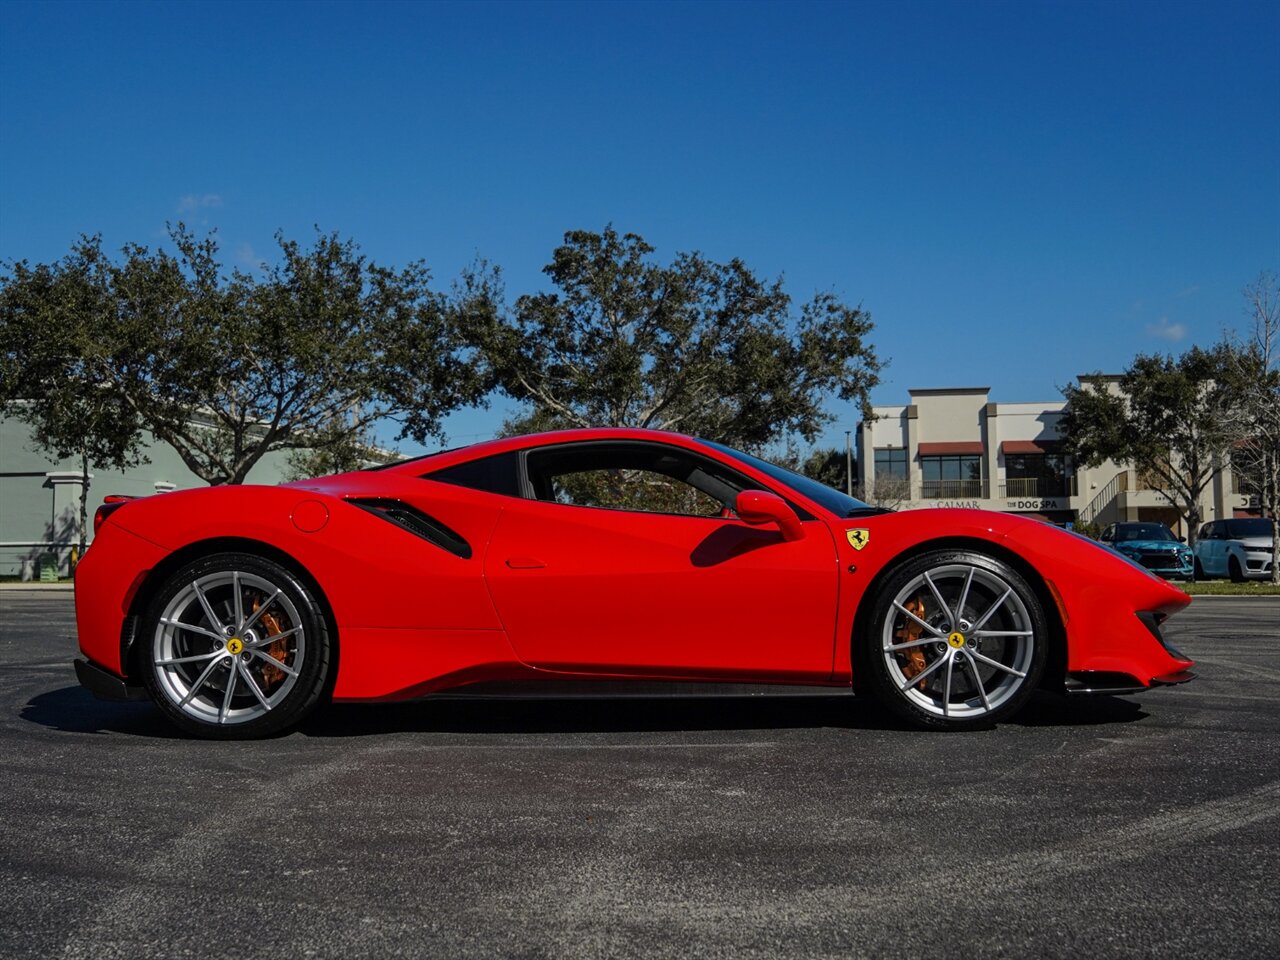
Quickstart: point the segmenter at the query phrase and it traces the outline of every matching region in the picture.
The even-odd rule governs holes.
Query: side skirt
[[[731,698],[784,698],[852,696],[852,688],[847,684],[826,686],[812,685],[717,683],[677,681],[621,680],[550,680],[539,679],[526,681],[497,681],[477,683],[429,695],[427,699],[653,699],[726,697]]]

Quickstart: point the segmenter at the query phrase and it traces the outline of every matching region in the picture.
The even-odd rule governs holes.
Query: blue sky
[[[909,386],[989,385],[996,401],[1051,400],[1078,372],[1121,369],[1137,352],[1180,351],[1243,321],[1241,288],[1264,269],[1280,270],[1280,3],[662,3],[518,4],[4,3],[0,40],[0,259],[54,260],[83,232],[101,232],[108,246],[159,242],[169,219],[217,230],[230,263],[270,257],[276,229],[305,240],[314,224],[355,238],[374,259],[393,264],[424,258],[444,284],[479,253],[503,266],[511,294],[546,287],[540,272],[565,230],[614,226],[642,234],[665,257],[694,248],[718,260],[739,256],[764,276],[782,275],[797,300],[827,289],[872,311],[877,350],[891,361],[875,403],[904,403]],[[504,408],[451,419],[450,440],[461,443],[492,433]],[[829,441],[842,443],[855,411],[837,404]]]

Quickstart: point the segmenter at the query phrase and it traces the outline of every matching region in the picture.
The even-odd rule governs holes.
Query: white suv
[[[1248,579],[1269,579],[1271,575],[1272,549],[1272,526],[1270,520],[1259,518],[1237,518],[1213,521],[1202,526],[1195,548],[1196,578],[1228,577],[1233,581],[1239,582]]]

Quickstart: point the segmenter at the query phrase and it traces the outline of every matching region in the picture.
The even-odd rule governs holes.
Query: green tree
[[[396,456],[377,447],[370,431],[354,435],[340,429],[340,437],[323,436],[313,438],[313,446],[292,450],[288,455],[284,475],[287,480],[299,480],[362,469],[372,464],[388,463]]]
[[[128,392],[148,411],[156,433],[177,450],[191,469],[209,483],[240,482],[267,450],[310,448],[340,458],[380,419],[399,419],[401,433],[421,442],[441,434],[442,417],[457,407],[479,401],[484,391],[475,362],[462,354],[449,297],[430,289],[430,274],[421,262],[396,271],[367,261],[352,241],[320,234],[310,249],[278,236],[282,257],[260,280],[237,270],[224,282],[212,240],[197,241],[180,229],[173,234],[187,283],[176,315],[184,348],[171,369],[132,381]],[[152,255],[143,270],[172,270],[162,255]],[[193,420],[192,410],[206,415]]]
[[[863,310],[845,305],[831,294],[819,294],[796,311],[780,281],[763,282],[737,258],[721,265],[696,253],[680,254],[668,265],[653,261],[654,249],[636,234],[619,235],[611,226],[600,233],[570,231],[544,270],[557,291],[522,295],[509,311],[503,305],[498,273],[482,265],[468,274],[470,303],[484,306],[466,316],[470,342],[484,355],[497,386],[510,397],[531,404],[532,414],[506,426],[509,431],[541,427],[629,426],[682,431],[757,450],[793,432],[811,442],[830,417],[823,405],[832,396],[857,403],[869,414],[869,390],[878,382],[879,362],[868,339],[873,323]]]
[[[1280,281],[1275,274],[1265,272],[1244,290],[1250,326],[1246,336],[1229,336],[1222,348],[1228,358],[1228,380],[1231,401],[1228,425],[1233,437],[1230,457],[1233,470],[1241,479],[1243,488],[1257,496],[1262,514],[1272,523],[1271,583],[1280,584]]]
[[[102,254],[100,237],[82,237],[65,258],[53,265],[10,264],[10,271],[0,279],[0,411],[29,423],[35,444],[55,460],[76,459],[84,479],[79,493],[78,554],[83,555],[87,538],[88,506],[91,468],[123,470],[144,461],[141,449],[142,426],[136,411],[102,377],[108,354],[99,332],[112,324],[115,311],[108,266]]]
[[[367,260],[352,241],[321,233],[309,249],[278,235],[281,258],[260,276],[223,269],[214,236],[195,237],[180,223],[169,233],[176,253],[129,244],[118,263],[108,262],[97,248],[96,268],[104,306],[94,331],[97,347],[82,354],[87,381],[100,383],[107,394],[158,438],[172,446],[192,472],[209,484],[240,483],[266,452],[308,448],[340,459],[382,417],[399,421],[401,437],[440,436],[443,416],[460,406],[480,401],[487,389],[476,362],[458,338],[459,316],[472,309],[464,286],[453,297],[431,290],[429,271],[419,262],[395,271]],[[42,290],[17,273],[4,286],[14,295],[40,299]],[[52,300],[43,307],[53,324],[69,322]]]
[[[804,460],[799,469],[802,474],[843,492],[848,488],[848,466],[846,452],[835,448],[815,448]]]
[[[1061,422],[1065,447],[1078,461],[1095,467],[1106,460],[1136,468],[1180,511],[1188,526],[1189,540],[1194,544],[1202,519],[1199,506],[1201,494],[1228,453],[1232,439],[1226,418],[1231,402],[1227,387],[1228,359],[1221,347],[1209,351],[1195,346],[1181,356],[1139,355],[1119,379],[1117,391],[1108,390],[1102,374],[1081,377],[1079,386],[1068,386],[1064,392],[1067,402]]]

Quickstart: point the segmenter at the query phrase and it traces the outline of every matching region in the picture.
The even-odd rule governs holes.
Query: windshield
[[[839,517],[850,517],[890,511],[875,507],[815,480],[762,459],[736,450],[714,441],[701,440],[706,445],[722,452],[739,461],[757,469],[774,479],[800,493]]]
[[[1116,541],[1177,541],[1166,525],[1159,523],[1130,523],[1117,526],[1116,533]]]
[[[1238,518],[1224,521],[1228,537],[1234,539],[1258,537],[1267,538],[1272,537],[1272,526],[1270,520],[1259,518]]]

